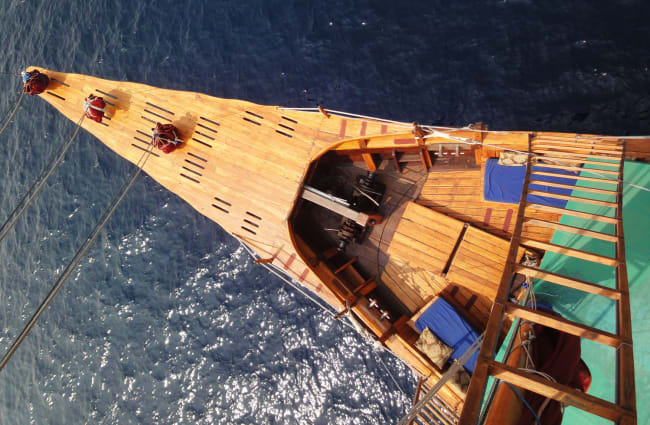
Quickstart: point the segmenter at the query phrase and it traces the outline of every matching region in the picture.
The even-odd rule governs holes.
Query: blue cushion
[[[484,199],[490,201],[518,204],[522,189],[526,170],[526,166],[503,166],[498,164],[498,159],[491,158],[485,163],[484,186]],[[562,208],[566,206],[567,200],[558,199],[534,195],[528,195],[527,200],[534,203]],[[571,195],[572,190],[552,187],[536,184],[529,185],[529,190],[539,190],[552,193],[566,195]],[[577,180],[559,177],[549,176],[534,175],[535,180],[566,184],[574,186]],[[533,166],[532,170],[541,171],[546,171],[558,174],[571,175],[577,176],[580,172],[575,172],[548,168],[541,166]]]
[[[461,357],[463,354],[478,337],[479,335],[472,327],[448,302],[439,297],[416,321],[415,326],[421,333],[427,326],[442,341],[454,350],[451,356],[450,361]],[[465,363],[464,367],[469,373],[473,373],[478,357],[479,350],[477,350],[471,358]]]

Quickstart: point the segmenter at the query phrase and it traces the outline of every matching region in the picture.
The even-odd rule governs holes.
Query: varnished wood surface
[[[314,266],[305,260],[305,254],[297,249],[288,222],[311,162],[330,149],[357,150],[369,168],[374,165],[369,157],[373,149],[396,149],[419,146],[409,125],[309,112],[290,111],[274,106],[265,106],[239,100],[223,99],[197,93],[161,89],[137,83],[111,81],[83,75],[58,72],[37,68],[52,78],[47,91],[40,96],[73,122],[78,122],[82,114],[83,99],[90,94],[101,96],[108,102],[106,118],[103,125],[86,119],[81,126],[118,154],[136,164],[149,145],[151,132],[156,122],[170,122],[177,127],[185,143],[170,155],[155,150],[144,169],[153,179],[182,198],[198,211],[253,248],[260,257],[267,258],[293,278],[317,294],[337,310],[342,308],[341,298],[316,275]],[[481,169],[458,172],[436,171],[434,166],[420,195],[420,204],[498,235],[510,236],[518,206],[484,202],[481,196],[482,184]],[[452,135],[492,145],[481,150],[479,157],[495,156],[501,148],[524,149],[531,137],[536,146],[552,152],[561,150],[557,146],[572,148],[580,157],[595,153],[610,158],[618,151],[615,139],[559,133],[481,133],[465,129],[454,131]],[[490,303],[482,294],[476,299],[470,289],[451,285],[439,275],[442,259],[433,265],[427,248],[419,255],[407,256],[411,262],[419,260],[420,273],[408,273],[406,255],[399,255],[383,269],[391,288],[404,288],[408,278],[417,281],[417,288],[429,287],[428,291],[449,291],[466,301],[469,309],[478,309],[476,315],[485,323]],[[439,248],[432,234],[418,230],[433,224],[413,221],[398,232],[395,249],[404,253],[427,247]],[[385,341],[390,348],[426,377],[436,375],[398,334]],[[527,237],[547,243],[554,228],[536,226],[534,222],[523,229]],[[650,158],[650,143],[639,139],[628,145],[627,154]],[[429,292],[419,293],[411,289],[409,309],[417,309],[426,302]],[[561,211],[537,208],[539,220],[556,221]],[[449,143],[445,138],[428,138],[421,146]],[[442,225],[437,231],[444,233],[458,226]],[[481,270],[484,279],[494,278],[492,271]],[[456,397],[446,389],[449,402]],[[398,289],[393,292],[401,299]]]
[[[162,89],[136,83],[106,80],[84,75],[63,73],[37,68],[51,77],[51,82],[47,90],[40,96],[73,122],[78,122],[83,113],[83,99],[90,94],[101,96],[108,102],[106,116],[103,125],[87,119],[81,125],[119,155],[135,164],[148,147],[155,122],[170,122],[177,127],[185,143],[169,155],[155,149],[143,170],[159,183],[185,200],[197,210],[220,225],[231,234],[245,241],[263,258],[274,258],[274,263],[334,306],[340,307],[339,300],[324,286],[296,252],[288,233],[287,220],[311,160],[337,141],[359,135],[362,127],[368,136],[401,133],[405,129],[384,123],[363,122],[315,113],[287,111],[274,106],[263,106],[240,100],[222,99],[203,94]]]
[[[457,171],[436,171],[435,166],[428,176],[417,202],[421,204],[496,235],[508,238],[512,235],[515,219],[519,205],[487,201],[483,200],[483,169],[479,168]],[[548,242],[552,237],[554,230],[533,224],[525,224],[524,229],[524,235]],[[536,217],[543,220],[554,221],[559,220],[559,214],[550,213],[539,211]]]

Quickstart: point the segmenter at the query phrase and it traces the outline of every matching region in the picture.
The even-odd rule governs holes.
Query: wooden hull
[[[435,147],[451,143],[448,139],[438,137],[416,140],[412,125],[369,119],[361,119],[324,113],[288,110],[275,106],[263,106],[244,101],[218,98],[198,93],[167,90],[136,83],[111,81],[83,75],[58,72],[37,68],[51,77],[50,87],[40,96],[76,124],[82,116],[84,99],[91,93],[107,100],[106,118],[102,124],[86,119],[81,126],[119,155],[136,164],[149,148],[152,129],[157,122],[174,124],[185,142],[171,154],[154,149],[143,170],[160,184],[186,201],[194,208],[253,249],[259,257],[273,264],[338,310],[342,310],[348,297],[336,287],[336,274],[327,269],[302,239],[293,233],[291,221],[309,171],[326,152],[360,161],[369,170],[376,168],[375,157],[400,150],[419,154],[426,171],[431,165],[430,153]],[[543,149],[546,143],[574,143],[577,149],[584,149],[583,139],[574,134],[518,132],[490,133],[460,129],[446,133],[477,144],[470,152],[478,164],[502,148],[527,150],[530,139]],[[477,212],[477,201],[458,201],[457,197],[478,193],[478,186],[461,195],[456,188],[446,191],[437,184],[423,193],[421,204],[467,221],[476,220],[478,225],[493,213],[496,218],[503,207],[502,221],[492,233],[508,237],[511,231],[512,206],[491,204]],[[383,343],[424,377],[438,378],[441,371],[431,365],[393,325],[373,318],[367,300],[356,305],[354,310],[364,323]],[[645,140],[634,140],[627,152],[636,157],[650,158],[650,144]],[[459,409],[464,397],[446,386],[440,394],[450,406]],[[409,308],[413,313],[425,303],[425,294]],[[437,178],[445,179],[445,172],[438,172]],[[544,233],[544,238],[550,239],[551,231]],[[497,285],[496,278],[485,285]],[[468,288],[480,293],[482,288]],[[478,184],[481,179],[471,174]],[[451,266],[450,276],[456,272]]]

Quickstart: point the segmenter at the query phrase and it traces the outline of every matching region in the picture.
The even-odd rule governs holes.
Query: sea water
[[[108,1],[36,1],[0,0],[0,72],[16,73],[30,65],[268,104],[325,107],[404,121],[456,126],[483,120],[493,129],[527,129],[623,134],[647,134],[650,120],[650,57],[647,46],[650,12],[647,2],[593,0],[585,2],[511,0],[423,1],[282,1],[278,0]],[[408,410],[416,381],[409,369],[389,354],[377,350],[282,281],[253,264],[239,244],[216,225],[145,175],[140,177],[110,223],[6,368],[0,374],[0,424],[393,424]],[[135,167],[82,131],[63,163],[0,248],[0,349],[4,351],[23,327],[112,198]],[[51,155],[74,132],[74,125],[39,98],[27,98],[0,141],[0,222],[6,218]],[[19,77],[0,75],[0,117],[6,117],[19,97]]]

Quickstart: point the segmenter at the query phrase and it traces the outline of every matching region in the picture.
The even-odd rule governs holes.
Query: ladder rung
[[[515,265],[514,272],[553,283],[585,292],[617,300],[621,298],[621,294],[619,291],[599,285],[587,282],[582,280],[569,277],[547,271],[521,265]]]
[[[615,158],[610,156],[598,155],[594,155],[574,153],[569,153],[557,151],[541,150],[532,150],[536,154],[551,154],[548,156],[566,157],[575,159],[579,158],[590,159],[588,158],[597,159],[602,159],[616,162],[616,164],[620,163],[620,159]]]
[[[567,215],[575,217],[593,220],[601,222],[613,224],[617,224],[618,220],[617,218],[593,214],[562,208],[553,207],[534,203],[527,203],[526,206],[532,208],[543,211],[559,214]]]
[[[617,203],[597,200],[586,198],[547,192],[539,190],[530,190],[526,195],[534,195],[565,200],[579,202],[587,204],[602,206],[612,208],[616,208],[618,207]]]
[[[585,393],[576,389],[547,380],[544,378],[492,360],[488,360],[489,374],[496,378],[507,382],[518,387],[529,390],[546,397],[551,398],[561,403],[573,406],[580,409],[610,420],[616,422],[624,416],[630,416],[634,417],[635,413],[610,402]]]
[[[571,185],[540,180],[535,180],[531,177],[530,181],[530,185],[542,185],[559,188],[574,190],[607,195],[612,196],[616,196],[617,192],[615,191],[603,189],[599,189],[587,187]]]
[[[574,141],[579,142],[587,142],[592,141],[601,144],[605,144],[608,146],[623,146],[622,142],[620,138],[605,136],[596,136],[594,135],[590,136],[582,135],[570,136],[550,135],[541,133],[537,135],[536,134],[535,139],[545,139],[561,141],[570,142]]]
[[[524,320],[530,321],[545,326],[573,335],[583,338],[586,338],[604,345],[616,348],[623,342],[630,343],[630,341],[622,341],[621,337],[592,327],[568,320],[553,314],[508,302],[505,303],[506,313]]]
[[[572,141],[568,140],[560,141],[562,140],[548,139],[538,137],[532,140],[532,144],[549,144],[561,146],[582,147],[597,147],[601,149],[610,149],[614,151],[622,150],[622,146],[617,144],[613,144],[594,141],[589,142],[585,140],[581,141]]]
[[[596,254],[563,246],[531,239],[522,238],[519,243],[526,246],[553,252],[560,254],[569,256],[580,259],[609,266],[616,267],[619,263],[618,259],[604,256]]]
[[[524,220],[528,225],[548,228],[593,238],[615,243],[618,241],[618,236],[594,231],[593,231],[574,226],[564,225],[559,223],[551,222],[535,218],[524,217]]]
[[[533,169],[531,171],[531,175],[540,175],[553,177],[558,178],[577,180],[581,180],[602,183],[612,184],[617,185],[619,180],[606,179],[593,177],[580,176],[568,175],[551,172],[540,171]]]
[[[559,163],[570,164],[585,164],[596,165],[605,167],[616,168],[616,169],[620,168],[620,164],[618,163],[595,161],[584,159],[574,159],[568,158],[554,157],[549,155],[539,156],[539,160],[545,160]]]
[[[618,152],[610,150],[597,148],[583,147],[565,146],[561,146],[550,144],[536,143],[532,148],[556,149],[560,152],[573,153],[573,152],[580,153],[588,153],[592,152],[602,154],[606,154],[611,155],[612,159],[621,157],[621,151],[619,150]]]
[[[567,170],[570,171],[578,171],[591,172],[595,174],[609,175],[618,176],[620,171],[608,170],[603,170],[588,168],[579,167],[563,165],[558,165],[554,163],[550,164],[545,163],[541,164],[538,163],[533,166],[542,166],[546,168]]]
[[[426,409],[429,405],[429,403],[422,408],[419,413],[426,417],[429,422],[433,424],[441,423],[445,425],[450,425],[451,423],[450,421],[443,417],[441,413],[434,408]]]

